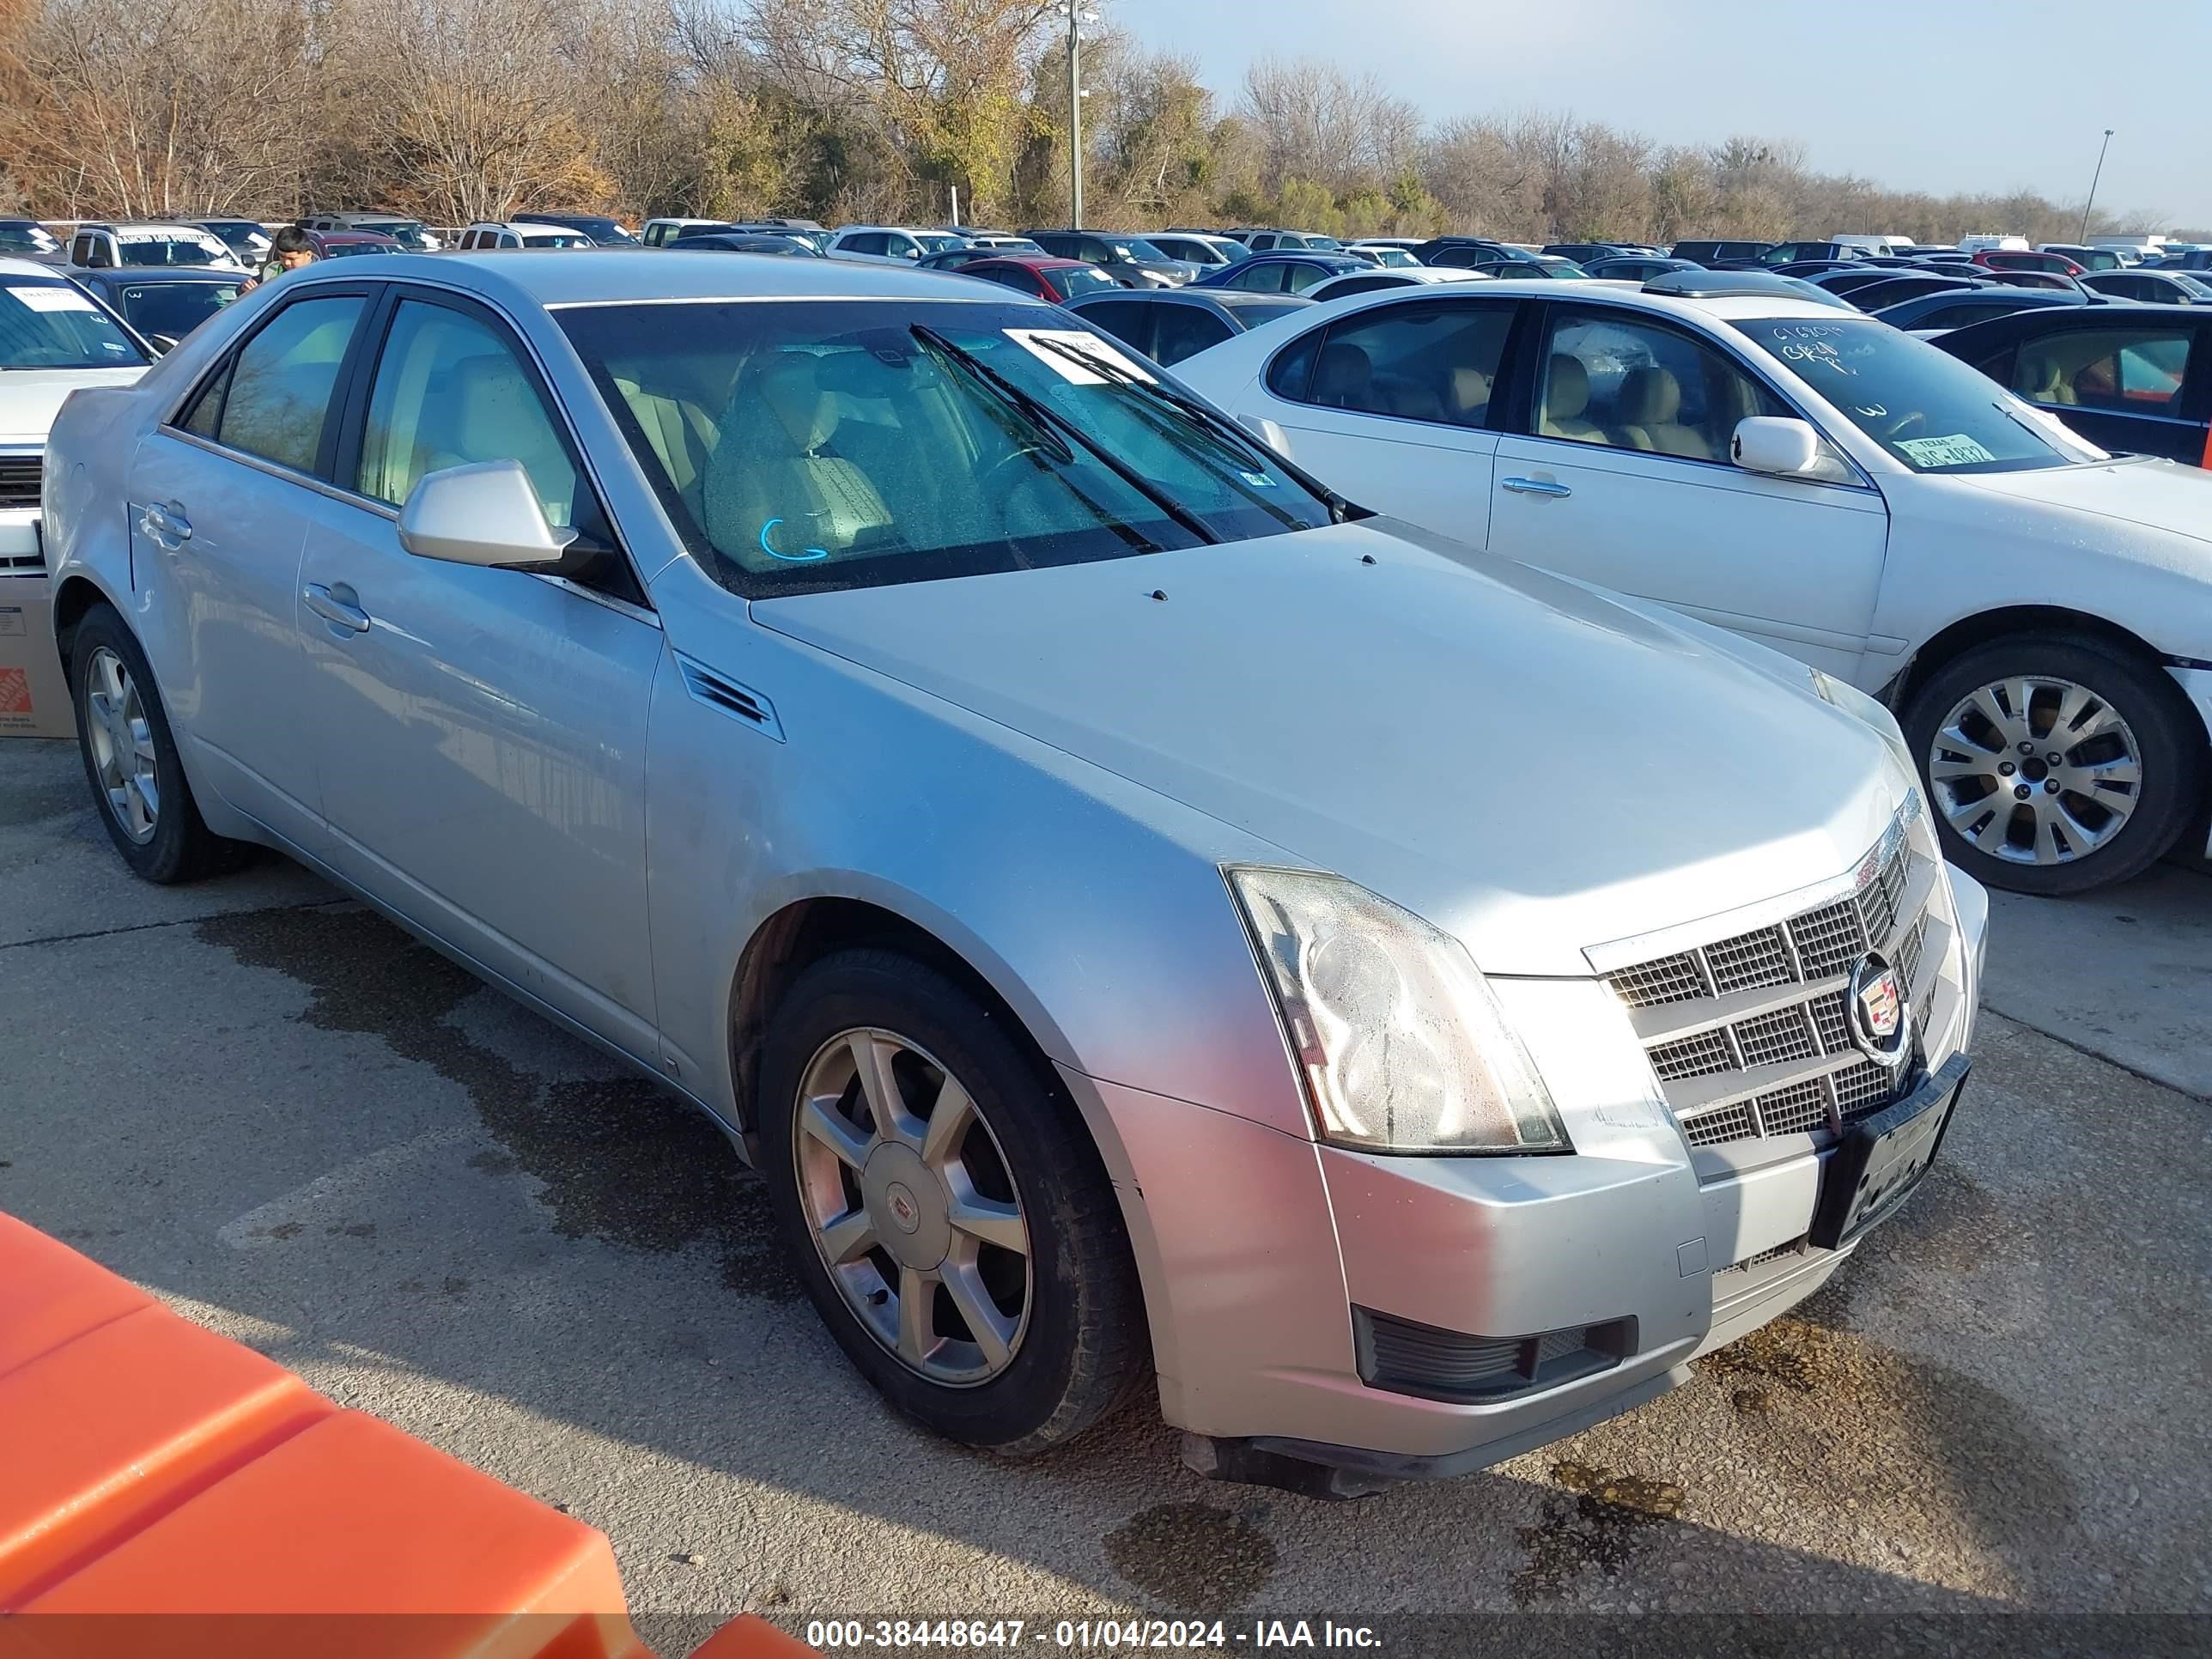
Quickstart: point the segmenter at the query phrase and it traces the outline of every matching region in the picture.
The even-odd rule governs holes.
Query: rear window
[[[72,283],[0,279],[0,370],[118,368],[142,367],[148,360],[112,319]]]

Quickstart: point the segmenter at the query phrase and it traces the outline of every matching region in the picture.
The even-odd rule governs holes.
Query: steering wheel
[[[1882,434],[1886,441],[1894,441],[1904,437],[1917,428],[1923,428],[1927,423],[1924,411],[1914,410],[1905,415],[1891,424]]]
[[[1018,504],[1025,492],[1046,487],[1048,475],[1033,465],[1020,473],[1011,473],[1017,463],[1024,463],[1047,453],[1039,444],[1024,444],[987,467],[976,480],[976,489],[986,499],[998,502],[1002,532],[1016,562],[1026,568],[1034,563],[1026,539],[1012,527],[1018,520]]]

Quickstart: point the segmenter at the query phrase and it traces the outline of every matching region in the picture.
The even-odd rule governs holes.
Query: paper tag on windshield
[[[1993,453],[1966,434],[1895,441],[1895,447],[1923,468],[1937,468],[1991,462],[1997,459]]]
[[[33,286],[9,286],[6,290],[28,310],[43,313],[71,312],[92,312],[97,309],[92,301],[74,288],[59,284]]]
[[[1151,383],[1155,377],[1098,336],[1083,330],[1019,328],[1004,330],[1005,333],[1066,381],[1078,385],[1106,384],[1108,378],[1095,372],[1073,356],[1042,343],[1054,340],[1090,356],[1099,358],[1138,380]]]

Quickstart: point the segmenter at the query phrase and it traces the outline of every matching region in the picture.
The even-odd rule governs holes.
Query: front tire
[[[2193,811],[2204,784],[2205,737],[2168,677],[2125,648],[2075,635],[2021,635],[1976,646],[1941,667],[1912,695],[1901,724],[1923,772],[1945,855],[1986,885],[2047,896],[2078,893],[2124,880],[2145,870],[2172,848]]]
[[[1112,1187],[1073,1109],[998,1017],[934,967],[888,949],[851,948],[806,969],[780,1002],[762,1061],[759,1101],[763,1169],[799,1279],[845,1354],[897,1410],[950,1439],[1017,1456],[1039,1453],[1072,1439],[1115,1407],[1142,1374],[1146,1357],[1140,1293]]]
[[[76,630],[71,650],[70,679],[82,754],[96,809],[120,856],[137,876],[159,884],[182,884],[237,866],[252,850],[243,843],[217,836],[207,828],[197,808],[150,666],[134,635],[113,607],[100,603],[87,612]]]

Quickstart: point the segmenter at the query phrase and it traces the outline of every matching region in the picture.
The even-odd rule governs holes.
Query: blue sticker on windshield
[[[823,560],[830,556],[826,549],[809,548],[801,552],[787,554],[779,551],[769,544],[769,535],[770,531],[785,521],[781,517],[770,519],[763,525],[759,538],[759,544],[763,550],[772,557],[786,562],[804,562]]]

